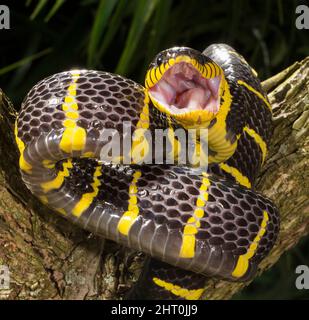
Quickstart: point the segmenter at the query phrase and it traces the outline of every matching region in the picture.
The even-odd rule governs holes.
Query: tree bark
[[[0,299],[121,299],[126,290],[134,283],[138,276],[144,259],[144,255],[122,247],[115,243],[95,236],[74,226],[39,203],[24,186],[21,180],[18,168],[18,153],[14,137],[13,128],[16,112],[4,93],[0,89],[0,265],[7,265],[10,271],[10,289],[0,289]],[[297,63],[262,83],[267,92],[273,107],[275,130],[267,160],[259,178],[257,189],[270,198],[277,204],[281,214],[281,228],[277,243],[267,258],[261,263],[258,274],[272,266],[284,252],[294,246],[301,238],[309,233],[309,194],[308,163],[309,141],[308,137],[309,123],[309,57]],[[233,283],[216,280],[212,280],[208,283],[204,299],[228,299],[249,283]]]

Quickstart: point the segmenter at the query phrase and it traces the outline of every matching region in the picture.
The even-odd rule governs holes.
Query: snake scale
[[[272,121],[271,106],[255,72],[240,54],[226,44],[212,44],[202,53],[186,47],[176,47],[160,52],[150,65],[146,75],[144,87],[122,76],[100,71],[86,70],[73,70],[55,74],[41,81],[32,88],[24,100],[16,122],[16,139],[20,153],[20,171],[25,184],[40,201],[80,227],[134,249],[145,252],[148,257],[141,275],[128,297],[134,299],[198,299],[202,296],[207,278],[215,277],[233,281],[246,281],[254,275],[260,262],[274,245],[279,229],[279,215],[274,203],[254,190],[254,184],[265,158],[272,133]],[[149,164],[145,160],[147,156],[155,157],[149,153],[154,142],[146,139],[146,132],[154,133],[157,129],[164,129],[166,141],[172,154],[177,158],[183,148],[176,134],[177,129],[184,129],[186,136],[191,129],[207,129],[208,155],[208,166],[168,164],[165,158],[161,163]],[[121,151],[118,161],[103,161],[102,157],[110,141],[102,138],[107,129],[116,130],[120,135],[120,145],[129,145],[128,153]],[[126,137],[124,123],[131,124],[131,130]],[[200,130],[195,141],[202,145],[202,135]],[[131,163],[125,164],[123,160],[128,154]],[[195,155],[203,156],[203,152],[199,149]]]

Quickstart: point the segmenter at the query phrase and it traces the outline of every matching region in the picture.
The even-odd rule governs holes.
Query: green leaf
[[[172,2],[171,0],[160,0],[157,5],[155,11],[155,16],[153,20],[153,24],[151,30],[147,47],[147,62],[151,61],[158,52],[160,47],[162,47],[162,42],[165,31],[166,32],[167,28],[166,28],[169,17],[170,17],[170,13]]]
[[[46,16],[44,20],[44,22],[48,22],[56,13],[65,2],[65,0],[56,0],[56,1],[53,6],[49,12]]]
[[[283,9],[283,5],[281,0],[277,0],[278,13],[279,23],[282,26],[284,22],[284,16]]]
[[[108,22],[112,12],[114,8],[117,3],[117,0],[100,0],[100,2],[96,12],[96,16],[93,24],[90,36],[87,53],[87,64],[90,68],[93,64],[95,59],[95,53],[96,55],[98,45],[102,35]]]
[[[26,0],[25,6],[27,7],[30,6],[30,5],[32,1],[33,0]]]
[[[126,40],[125,47],[123,51],[115,71],[116,73],[124,75],[128,73],[130,68],[132,65],[133,56],[142,34],[157,4],[157,0],[150,1],[146,0],[137,0],[137,7],[135,11],[129,33]]]
[[[47,4],[47,0],[40,0],[36,6],[30,17],[30,20],[34,20],[41,11],[45,6]]]
[[[124,15],[126,14],[125,8],[128,2],[127,0],[120,0],[117,6],[109,24],[107,28],[107,30],[102,43],[98,51],[97,59],[101,59],[99,58],[104,54],[106,50],[109,46],[120,26]]]

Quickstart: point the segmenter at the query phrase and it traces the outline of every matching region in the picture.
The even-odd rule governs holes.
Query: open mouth
[[[220,105],[219,92],[221,79],[221,75],[208,79],[203,77],[190,63],[185,62],[181,62],[175,64],[166,71],[162,77],[153,87],[149,88],[149,92],[152,99],[153,99],[168,110],[173,114],[182,114],[197,110],[207,111],[216,114],[219,110]]]

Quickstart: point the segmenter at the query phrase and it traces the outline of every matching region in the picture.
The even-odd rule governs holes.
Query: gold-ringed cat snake
[[[23,102],[16,124],[16,139],[20,153],[20,169],[24,183],[42,202],[81,227],[131,248],[145,252],[149,256],[138,282],[129,294],[129,298],[142,299],[199,299],[203,293],[207,277],[216,277],[234,281],[246,281],[254,275],[258,265],[274,245],[279,229],[279,216],[275,205],[268,199],[253,190],[254,184],[261,167],[264,163],[272,132],[271,106],[255,72],[235,50],[225,44],[213,44],[202,53],[186,47],[176,47],[160,52],[151,64],[147,72],[144,87],[122,76],[100,71],[86,70],[74,70],[55,74],[41,81],[32,88]],[[208,166],[196,166],[161,163],[149,164],[144,161],[147,157],[153,160],[155,155],[150,153],[154,142],[146,139],[146,132],[154,133],[158,129],[164,129],[166,142],[176,161],[184,147],[176,133],[177,129],[183,129],[186,134],[193,129],[207,129],[208,152],[207,157]],[[124,122],[131,125],[128,153],[121,151],[117,163],[102,161],[102,153],[110,141],[102,138],[106,129],[116,130],[120,136],[122,146],[128,144],[124,132]],[[130,164],[121,163],[129,155]],[[195,140],[201,144],[201,132]],[[203,156],[200,148],[198,155]]]

